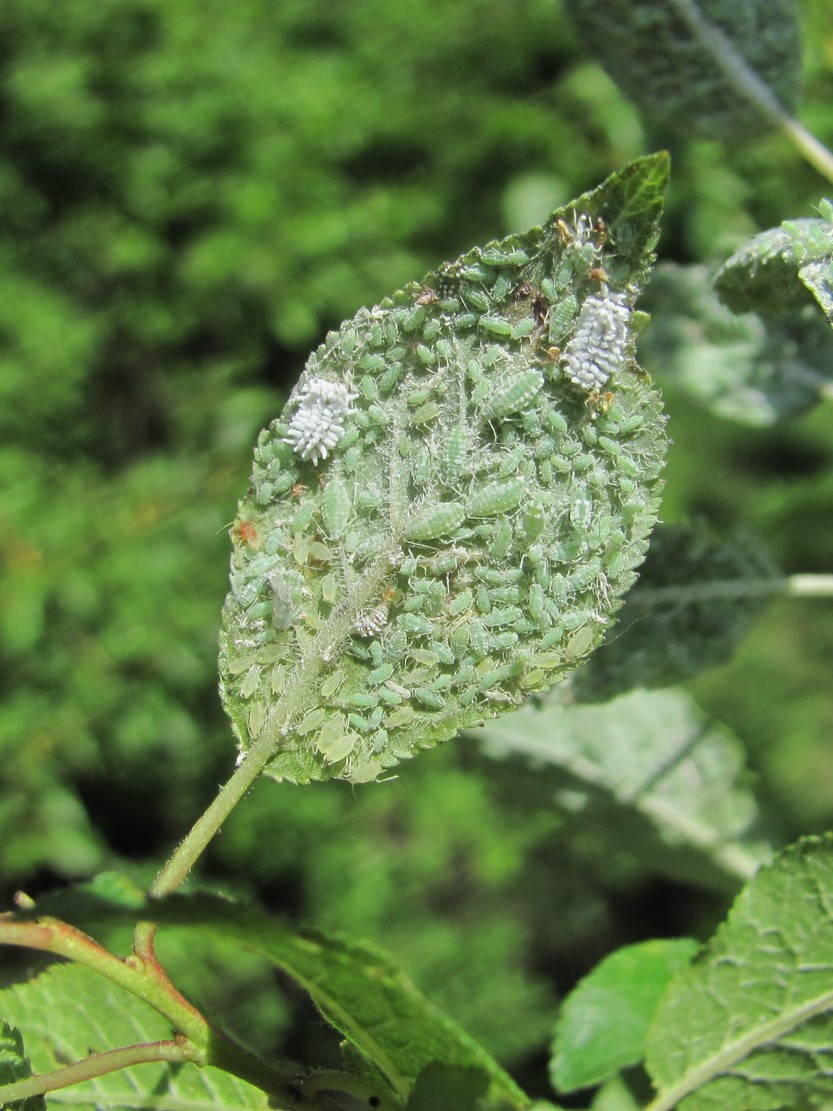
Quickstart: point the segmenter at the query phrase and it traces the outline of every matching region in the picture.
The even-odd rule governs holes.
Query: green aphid
[[[525,484],[520,478],[505,482],[495,482],[489,483],[471,495],[466,506],[469,517],[482,517],[495,516],[509,511],[517,507],[521,502],[524,492]]]
[[[423,338],[429,342],[435,340],[440,333],[442,328],[442,325],[441,321],[435,318],[427,321],[423,329]]]
[[[379,354],[364,353],[359,360],[359,366],[367,370],[382,370],[385,366],[385,360],[384,356]]]
[[[445,704],[445,699],[435,691],[427,687],[418,687],[413,692],[413,697],[423,706],[432,710],[440,710],[444,708]]]
[[[465,471],[469,448],[469,433],[465,426],[460,425],[451,429],[444,444],[440,462],[441,473],[446,482],[453,483],[458,480]]]
[[[431,621],[424,617],[418,614],[408,613],[401,613],[397,619],[398,627],[408,633],[419,635],[428,635],[433,632],[433,625]]]
[[[474,593],[470,590],[465,590],[460,594],[452,597],[448,607],[448,611],[451,616],[457,616],[465,612],[471,608],[474,602]]]
[[[491,302],[488,296],[480,290],[471,286],[467,286],[460,290],[464,300],[473,308],[478,310],[482,313],[487,313],[491,306]]]
[[[480,319],[479,324],[482,329],[492,334],[508,337],[512,335],[513,328],[509,321],[501,317],[492,315],[483,315]]]
[[[400,363],[396,362],[389,365],[378,381],[378,387],[381,394],[388,394],[397,385],[402,373],[402,367]]]
[[[446,502],[426,505],[414,515],[405,529],[404,538],[413,541],[426,541],[440,538],[452,532],[462,524],[466,516],[466,509],[461,503]]]
[[[409,415],[408,422],[413,426],[419,426],[433,423],[440,415],[442,410],[440,404],[434,401],[429,401],[422,405]]]
[[[317,729],[323,724],[327,717],[327,709],[318,707],[305,715],[302,719],[295,727],[295,733],[303,736]]]
[[[259,666],[253,664],[249,669],[241,684],[239,691],[240,697],[246,699],[252,696],[258,688],[261,670]]]
[[[373,709],[379,703],[379,696],[375,693],[357,691],[348,695],[346,702],[349,707],[359,710]]]
[[[504,517],[500,517],[494,526],[491,541],[489,547],[489,557],[496,562],[502,562],[507,558],[514,539],[514,533],[510,521]]]
[[[492,393],[483,411],[483,417],[487,420],[498,420],[524,409],[542,388],[544,384],[543,374],[536,370],[528,370],[518,375],[510,382],[502,388]]]
[[[437,357],[434,351],[430,348],[420,343],[416,348],[416,353],[417,357],[422,364],[426,366],[431,366],[435,364],[437,360]]]
[[[481,584],[477,587],[476,594],[477,607],[481,614],[488,614],[492,608],[492,603],[490,593],[486,586]]]
[[[492,282],[495,276],[491,270],[482,266],[473,265],[469,266],[462,270],[460,277],[465,280],[470,282],[482,284]]]

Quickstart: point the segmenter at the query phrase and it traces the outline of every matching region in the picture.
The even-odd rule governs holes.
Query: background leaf
[[[31,1062],[25,1054],[22,1034],[17,1028],[11,1025],[4,1019],[0,1019],[0,1086],[32,1076]],[[15,1108],[19,1111],[44,1111],[46,1105],[43,1097],[38,1096],[16,1101]]]
[[[764,91],[790,111],[796,103],[800,68],[800,46],[796,7],[793,0],[752,0],[741,5],[728,0],[620,0],[602,5],[590,0],[567,0],[567,6],[591,53],[599,59],[628,98],[670,130],[731,141],[765,132],[773,126],[770,112],[763,112],[744,89],[748,75],[770,87]]]
[[[646,365],[663,383],[673,381],[717,415],[750,426],[763,427],[803,413],[829,392],[833,381],[833,338],[797,281],[794,269],[773,284],[772,292],[782,316],[762,317],[749,310],[766,307],[752,295],[740,297],[742,283],[729,299],[742,315],[737,315],[718,300],[707,267],[660,263],[653,275],[646,306],[652,313],[652,325],[640,338],[640,353]],[[795,310],[785,314],[784,306],[796,301]],[[823,270],[826,264],[814,264]]]
[[[738,782],[743,768],[743,748],[727,730],[706,724],[687,695],[672,690],[659,692],[636,691],[599,706],[544,705],[540,710],[528,706],[502,720],[490,723],[477,735],[487,752],[495,756],[519,755],[558,769],[563,778],[553,793],[553,801],[572,817],[577,830],[592,828],[595,838],[603,831],[618,850],[635,839],[641,856],[657,867],[662,860],[661,844],[672,849],[674,875],[717,869],[725,876],[748,879],[769,851],[755,833],[757,808],[752,794]],[[646,851],[653,838],[637,818],[647,821],[657,841]]]
[[[580,701],[603,701],[641,686],[645,688],[672,686],[729,659],[764,607],[784,589],[784,577],[778,575],[763,542],[757,537],[738,535],[722,542],[712,538],[702,526],[662,525],[656,529],[638,581],[627,596],[614,634],[572,678],[571,691]]]
[[[646,1035],[660,998],[674,972],[689,961],[698,948],[698,943],[690,939],[644,941],[618,950],[608,956],[581,981],[562,1004],[556,1027],[550,1074],[557,1091],[568,1092],[598,1084],[613,1077],[618,1071],[640,1063],[644,1059]]]
[[[794,1108],[833,1093],[833,1081],[827,1064],[833,1043],[833,939],[830,916],[833,903],[833,839],[807,837],[781,854],[772,864],[763,868],[737,899],[728,917],[699,958],[677,974],[662,1002],[649,1035],[648,1066],[660,1093],[652,1108],[682,1107],[683,1111],[758,1111]]]
[[[665,154],[634,163],[551,217],[545,228],[474,250],[342,326],[311,358],[284,414],[259,436],[250,494],[239,506],[220,652],[221,691],[241,745],[274,743],[268,773],[297,782],[340,776],[360,782],[553,684],[598,645],[641,561],[658,506],[659,474],[666,444],[659,397],[630,363],[629,307],[652,259],[667,167]],[[305,440],[309,426],[323,434],[332,421],[340,432],[321,454]]]
[[[46,1073],[96,1053],[136,1043],[169,1039],[172,1033],[168,1022],[144,1003],[113,985],[89,969],[76,964],[53,964],[26,982],[0,991],[0,1010],[25,1031],[34,1072]],[[239,1111],[268,1107],[268,1098],[262,1091],[210,1066],[200,1068],[190,1063],[174,1065],[149,1063],[136,1068],[119,1071],[49,1094],[49,1106],[66,1105],[90,1111],[105,1105],[139,1109],[151,1106],[159,1111],[176,1111],[184,1106]]]

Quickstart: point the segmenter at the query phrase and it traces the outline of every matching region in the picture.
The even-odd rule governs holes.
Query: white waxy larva
[[[388,606],[383,603],[370,610],[364,611],[357,615],[354,625],[355,631],[361,636],[374,636],[383,631],[388,623]]]
[[[297,408],[283,440],[304,460],[317,464],[338,443],[345,433],[345,418],[354,412],[350,404],[358,395],[349,391],[344,383],[331,381],[322,377],[316,377],[306,383],[297,396]]]
[[[432,504],[424,507],[412,517],[405,531],[405,539],[419,541],[425,541],[440,538],[460,526],[467,515],[465,509],[461,504],[448,502]]]
[[[535,370],[528,370],[515,377],[509,384],[492,395],[484,410],[483,416],[487,420],[503,418],[513,413],[523,410],[531,399],[540,391],[544,383],[543,375]]]
[[[486,485],[469,497],[467,508],[468,514],[473,517],[495,516],[517,507],[522,498],[525,484],[522,480],[518,479],[507,482],[493,482]]]
[[[574,333],[564,352],[565,372],[571,381],[589,391],[603,388],[609,379],[623,364],[627,350],[630,310],[624,293],[609,293],[605,295],[594,294],[588,297],[582,305]]]

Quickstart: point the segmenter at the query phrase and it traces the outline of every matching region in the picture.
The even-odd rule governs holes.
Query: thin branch
[[[194,1060],[193,1046],[183,1039],[148,1043],[141,1043],[95,1054],[73,1064],[47,1073],[32,1076],[0,1087],[0,1105],[4,1106],[16,1101],[43,1094],[109,1074],[128,1067],[146,1063],[170,1062],[179,1064]]]

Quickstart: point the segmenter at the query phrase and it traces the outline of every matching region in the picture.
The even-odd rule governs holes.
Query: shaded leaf
[[[4,1019],[0,1019],[0,1086],[28,1078],[32,1075],[31,1062],[25,1054],[22,1033]],[[13,1106],[19,1111],[43,1111],[46,1106],[44,1097],[31,1097],[24,1100],[16,1101]]]
[[[620,949],[608,956],[582,980],[564,1001],[557,1021],[550,1075],[557,1090],[565,1092],[596,1085],[611,1078],[620,1070],[640,1063],[645,1058],[645,1038],[661,995],[676,970],[689,961],[698,948],[698,943],[690,939],[646,941]]]
[[[488,724],[476,735],[488,754],[500,757],[517,754],[558,770],[562,779],[554,801],[583,829],[592,828],[597,836],[603,831],[619,849],[635,839],[640,857],[657,867],[662,862],[661,844],[674,851],[673,870],[679,876],[684,861],[691,867],[691,856],[731,877],[748,879],[769,851],[753,830],[759,814],[752,794],[738,782],[743,772],[743,748],[726,729],[706,724],[687,695],[672,690],[659,692],[636,691],[599,706],[546,704],[541,710],[527,707],[499,721]]]
[[[722,139],[733,142],[771,130],[779,107],[793,110],[797,99],[801,62],[799,30],[795,0],[748,0],[742,5],[729,0],[615,0],[601,5],[593,0],[567,0],[567,7],[593,56],[597,58],[630,100],[675,133]]]
[[[35,908],[38,913],[42,906],[84,928],[95,922],[134,922],[138,916],[166,925],[188,927],[193,934],[230,940],[281,968],[307,991],[324,1016],[371,1066],[367,1071],[356,1068],[354,1052],[345,1057],[352,1075],[374,1076],[374,1069],[387,1081],[384,1096],[405,1102],[421,1072],[432,1063],[471,1069],[489,1077],[489,1097],[501,1111],[527,1111],[530,1102],[483,1048],[428,1002],[386,953],[370,945],[316,931],[297,931],[259,909],[208,896],[176,896],[130,910],[121,897],[115,902],[86,887],[67,896],[64,912],[62,892]]]
[[[46,1073],[97,1053],[131,1044],[169,1039],[172,1035],[169,1023],[149,1006],[80,964],[55,964],[32,979],[0,993],[0,1010],[27,1032],[27,1046],[35,1073]],[[267,1108],[269,1099],[262,1091],[218,1069],[190,1064],[151,1063],[116,1072],[49,1093],[49,1105],[65,1104],[86,1111],[106,1106],[141,1109],[152,1106],[157,1111],[177,1111],[183,1107],[231,1109]]]
[[[427,1066],[417,1078],[407,1104],[407,1111],[474,1111],[483,1106],[480,1101],[487,1091],[489,1084],[489,1077],[476,1069],[434,1063]]]
[[[657,155],[640,160],[553,215],[544,228],[475,249],[343,325],[312,355],[283,415],[259,437],[250,494],[239,505],[220,653],[221,693],[244,753],[254,741],[276,752],[266,771],[298,783],[337,776],[360,782],[557,682],[598,645],[634,576],[657,512],[665,437],[659,397],[632,362],[631,306],[652,260],[668,157]]]
[[[833,336],[819,319],[816,307],[808,308],[808,297],[792,270],[788,284],[805,308],[776,318],[761,317],[751,311],[736,315],[718,300],[705,267],[664,263],[657,267],[651,282],[649,307],[652,311],[652,326],[640,340],[640,353],[649,369],[674,381],[718,415],[747,425],[764,426],[797,415],[814,405],[833,382]],[[752,292],[744,302],[750,310],[757,304]],[[792,293],[780,305],[792,300]]]
[[[652,1108],[682,1107],[683,1111],[786,1111],[833,1094],[833,1075],[829,1066],[833,1043],[833,840],[828,837],[803,839],[762,870],[738,897],[727,919],[695,962],[677,974],[660,1006],[648,1039],[648,1067],[660,1093]]]
[[[730,658],[758,615],[774,595],[783,591],[785,579],[777,574],[762,540],[741,534],[724,541],[714,540],[702,526],[662,525],[655,530],[639,580],[627,596],[615,633],[574,676],[571,690],[580,701],[603,701],[637,687],[649,688],[675,685]]]

